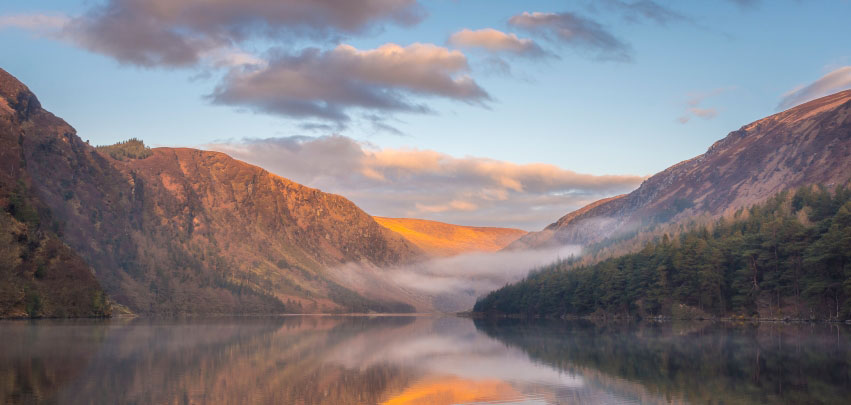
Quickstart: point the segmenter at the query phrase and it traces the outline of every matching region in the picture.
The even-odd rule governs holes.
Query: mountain
[[[472,252],[493,252],[501,249],[528,232],[522,230],[507,228],[462,226],[421,219],[373,217],[377,222],[384,227],[399,234],[428,254],[437,257],[445,257]]]
[[[57,123],[51,115],[33,114],[41,108],[38,101],[17,81],[4,74],[0,74],[0,164],[0,318],[22,317],[103,316],[110,314],[110,306],[107,298],[86,262],[60,240],[61,230],[51,211],[33,190],[35,181],[28,173],[22,145],[23,136],[35,126],[48,127]]]
[[[851,89],[815,100],[744,126],[711,146],[704,154],[677,164],[645,180],[638,189],[628,194],[598,201],[563,217],[540,232],[532,232],[511,245],[506,249],[538,248],[568,244],[589,244],[616,237],[625,237],[649,225],[675,222],[698,216],[717,217],[760,202],[782,191],[812,184],[837,185],[851,180]]]
[[[36,98],[26,87],[5,71],[0,70],[0,111],[4,118],[0,133],[2,148],[6,215],[10,215],[9,191],[17,181],[42,208],[69,256],[77,257],[89,276],[93,273],[112,301],[137,313],[226,313],[302,311],[413,311],[409,304],[368,299],[332,281],[334,267],[351,262],[382,266],[405,264],[423,258],[425,253],[401,236],[385,228],[351,202],[342,197],[306,187],[219,153],[183,148],[146,148],[138,140],[97,149],[82,141],[71,126],[43,109]]]
[[[784,191],[766,201],[709,224],[690,224],[672,237],[666,234],[645,243],[639,250],[586,264],[579,260],[559,262],[538,269],[520,282],[505,286],[479,299],[474,306],[475,312],[556,317],[649,317],[664,316],[682,319],[703,319],[744,316],[765,319],[822,319],[839,321],[851,318],[851,273],[848,269],[851,258],[851,182],[830,188],[823,186],[803,186],[793,192]]]

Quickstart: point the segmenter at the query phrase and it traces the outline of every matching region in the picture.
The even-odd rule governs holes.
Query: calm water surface
[[[623,323],[483,321],[449,317],[304,317],[190,319],[186,320],[28,321],[0,321],[0,397],[3,403],[86,403],[109,404],[140,403],[425,404],[507,403],[526,404],[633,403],[851,403],[851,328],[843,325],[741,325],[702,323],[627,324]]]

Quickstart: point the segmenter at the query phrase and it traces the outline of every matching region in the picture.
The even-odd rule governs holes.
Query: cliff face
[[[462,226],[420,219],[375,217],[374,219],[382,226],[397,233],[430,255],[438,257],[445,257],[474,252],[493,252],[501,249],[528,232],[522,230],[507,228]]]
[[[187,149],[158,148],[145,158],[116,160],[83,142],[68,124],[42,109],[33,94],[5,71],[0,70],[0,79],[6,95],[14,91],[17,96],[4,96],[0,109],[17,119],[1,129],[0,138],[5,143],[19,145],[21,170],[8,177],[31,179],[31,191],[53,215],[62,240],[93,268],[98,280],[113,300],[140,313],[223,313],[246,312],[405,310],[410,308],[399,303],[379,302],[365,298],[331,281],[329,269],[347,262],[364,262],[379,266],[404,263],[419,258],[422,252],[399,236],[377,224],[370,216],[342,197],[307,188],[219,153]],[[3,166],[10,166],[13,159],[4,157]]]
[[[809,184],[839,184],[851,180],[851,91],[845,91],[809,102],[745,126],[712,145],[704,154],[677,164],[649,178],[636,190],[626,195],[600,201],[567,215],[541,232],[531,233],[518,241],[509,248],[539,247],[561,244],[584,244],[623,234],[649,224],[677,221],[696,215],[719,216],[759,202],[781,191]]]
[[[79,255],[60,241],[62,228],[50,209],[34,190],[34,180],[29,174],[23,145],[31,133],[41,131],[52,132],[62,125],[61,121],[49,114],[43,113],[37,99],[21,84],[0,70],[0,318],[15,317],[107,316],[111,310],[109,302],[88,265]]]

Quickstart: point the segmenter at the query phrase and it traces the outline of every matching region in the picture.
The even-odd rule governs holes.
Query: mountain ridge
[[[464,253],[481,252],[492,252],[500,250],[528,232],[519,229],[495,227],[481,227],[450,224],[436,221],[412,218],[399,218],[373,217],[379,224],[399,234],[430,255],[437,257],[446,257]]]
[[[99,283],[114,301],[138,313],[221,313],[413,311],[407,303],[371,300],[334,282],[328,271],[345,262],[366,262],[377,266],[398,265],[421,259],[425,255],[402,237],[382,227],[367,214],[345,198],[306,187],[220,153],[183,148],[155,148],[145,158],[117,160],[82,141],[72,126],[44,109],[30,90],[7,72],[0,70],[0,113],[13,118],[0,134],[0,141],[19,146],[20,156],[22,171],[14,177],[32,179],[32,192],[53,215],[61,240],[90,266]]]
[[[533,232],[521,238],[506,249],[539,248],[569,244],[586,245],[661,223],[671,223],[702,215],[718,217],[763,201],[781,191],[809,184],[842,184],[851,178],[851,90],[846,90],[802,104],[743,126],[710,146],[705,153],[678,163],[648,178],[635,190],[625,195],[598,201],[566,215],[540,232]]]
[[[0,68],[0,318],[109,316],[113,310],[110,302],[85,260],[61,240],[62,231],[55,214],[35,190],[33,178],[28,173],[23,144],[25,133],[31,128],[21,128],[21,124],[26,122],[40,110],[40,103],[23,84],[9,77]],[[50,125],[61,121],[51,115],[39,117]]]

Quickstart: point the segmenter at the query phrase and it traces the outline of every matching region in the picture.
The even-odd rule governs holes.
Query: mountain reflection
[[[654,326],[597,325],[581,322],[490,322],[448,317],[260,317],[174,320],[51,321],[0,323],[0,398],[5,403],[57,402],[62,403],[275,403],[298,404],[445,404],[485,402],[540,404],[598,403],[772,402],[840,403],[849,395],[849,333],[844,327],[729,327],[693,324],[683,328],[674,325]]]

